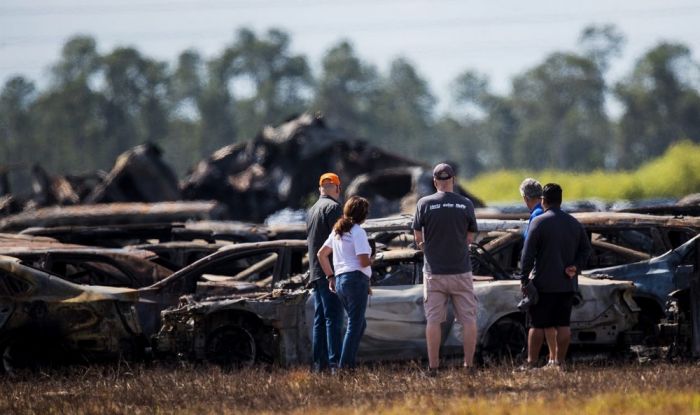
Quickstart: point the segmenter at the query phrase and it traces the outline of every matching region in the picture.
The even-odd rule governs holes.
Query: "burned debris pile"
[[[148,203],[207,200],[218,201],[223,208],[222,218],[258,222],[283,209],[304,209],[313,201],[317,193],[316,178],[326,171],[333,171],[339,174],[349,196],[358,194],[371,200],[373,217],[412,211],[418,198],[433,191],[429,166],[383,150],[340,130],[329,128],[321,117],[303,114],[276,127],[265,127],[255,138],[223,147],[195,166],[192,173],[178,184],[174,171],[162,160],[162,152],[155,144],[143,144],[120,154],[110,172],[98,172],[75,176],[49,175],[39,164],[32,168],[32,194],[22,200],[10,192],[7,170],[0,170],[0,215],[5,216],[23,211],[33,211],[42,207],[99,204],[119,202],[141,202]],[[470,197],[477,207],[484,205],[458,185],[458,191]]]
[[[254,221],[261,221],[271,214],[285,208],[297,209],[306,207],[315,197],[317,190],[316,178],[326,171],[337,172],[348,189],[347,196],[357,194],[367,197],[376,208],[372,213],[374,217],[401,212],[401,199],[411,195],[431,193],[419,185],[426,174],[427,166],[386,151],[326,126],[322,118],[305,114],[275,128],[267,127],[253,140],[224,147],[199,164],[192,175],[186,179],[183,185],[183,194],[186,199],[215,199],[228,206],[231,219]]]
[[[110,172],[97,171],[74,175],[51,175],[40,165],[36,164],[31,167],[29,180],[30,194],[13,194],[10,189],[9,168],[0,166],[0,217],[24,211],[28,212],[47,207],[100,204],[119,202],[142,202],[151,203],[176,201],[181,200],[179,185],[175,172],[161,159],[162,151],[154,144],[147,143],[135,147],[119,155]]]
[[[155,202],[176,201],[181,199],[180,191],[177,178],[173,170],[161,158],[162,151],[156,146],[152,144],[145,144],[136,147],[120,155],[117,159],[113,168],[99,185],[83,200],[87,203],[136,202]]]

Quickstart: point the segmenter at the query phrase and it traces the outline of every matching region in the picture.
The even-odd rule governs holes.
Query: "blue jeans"
[[[313,282],[314,292],[314,302],[315,310],[312,336],[313,370],[320,371],[329,367],[338,368],[341,351],[341,333],[343,321],[342,306],[337,295],[330,291],[327,280],[323,278]]]
[[[366,328],[366,323],[365,314],[368,301],[369,279],[365,274],[359,271],[353,271],[336,276],[336,291],[347,314],[348,318],[348,324],[343,342],[342,351],[340,359],[340,368],[354,368],[356,364],[356,356],[358,351],[361,338]]]

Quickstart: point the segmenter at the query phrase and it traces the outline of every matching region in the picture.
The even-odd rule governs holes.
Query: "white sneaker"
[[[543,367],[544,370],[549,371],[563,371],[562,366],[559,362],[551,360]]]

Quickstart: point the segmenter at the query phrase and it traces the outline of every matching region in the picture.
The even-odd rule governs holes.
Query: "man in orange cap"
[[[322,175],[319,180],[319,200],[307,211],[307,235],[309,266],[310,274],[309,285],[313,290],[315,309],[312,340],[313,344],[313,371],[319,372],[329,368],[333,371],[338,367],[342,344],[342,338],[343,308],[337,295],[330,290],[328,281],[325,274],[318,261],[317,253],[330,234],[335,223],[342,215],[342,207],[339,202],[341,189],[339,177],[334,173],[329,172]]]

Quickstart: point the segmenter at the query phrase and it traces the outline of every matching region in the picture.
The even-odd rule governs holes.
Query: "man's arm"
[[[329,210],[328,208],[325,218],[327,220],[328,234],[331,232],[335,224],[342,215],[342,207],[338,204],[334,204]]]
[[[522,273],[521,278],[521,284],[527,284],[531,272],[534,267],[535,259],[536,258],[537,242],[539,238],[539,231],[537,227],[537,223],[534,223],[528,231],[528,236],[525,240],[524,249],[523,247],[521,262],[521,269]]]
[[[423,227],[421,209],[421,202],[419,201],[416,206],[416,210],[415,211],[413,220],[412,227],[414,231],[414,242],[417,249],[423,250],[424,244],[423,231],[422,233]]]
[[[423,232],[420,230],[414,230],[414,240],[415,244],[418,249],[423,250],[424,245]]]
[[[467,239],[466,241],[468,245],[474,242],[475,237],[478,230],[478,226],[473,206],[470,202],[469,206],[469,210],[467,211],[468,219]]]
[[[580,224],[580,235],[578,244],[578,248],[576,256],[574,265],[577,265],[577,270],[581,270],[585,266],[588,259],[592,251],[592,249],[589,238],[588,234],[584,228]]]

